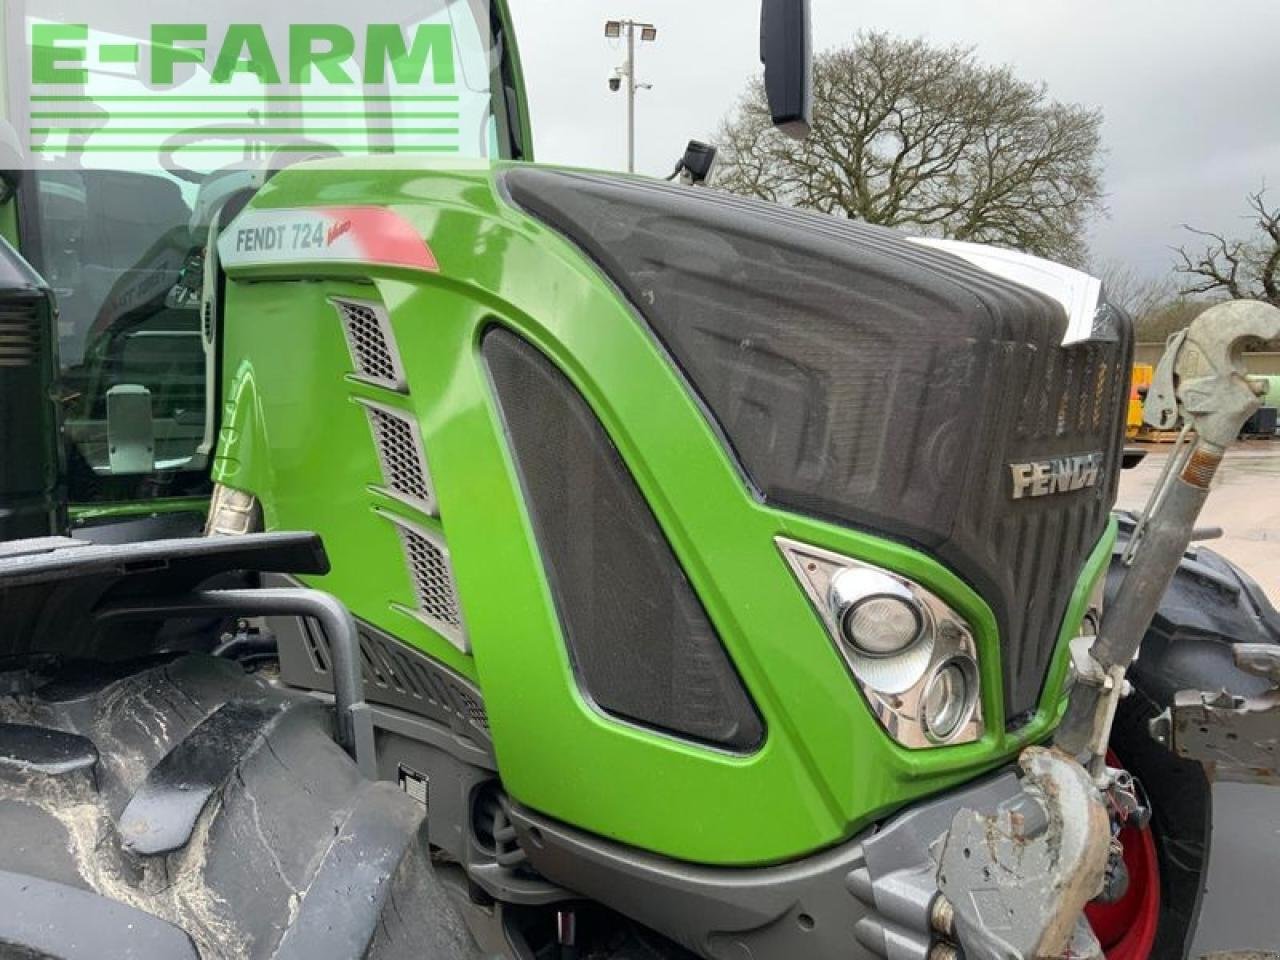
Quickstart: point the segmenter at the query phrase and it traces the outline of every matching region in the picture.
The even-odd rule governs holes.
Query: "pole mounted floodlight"
[[[624,77],[626,82],[628,110],[628,172],[635,172],[635,94],[637,89],[651,89],[651,84],[637,83],[635,75],[635,48],[637,36],[642,43],[656,41],[658,31],[654,24],[637,22],[630,19],[606,20],[605,36],[610,39],[620,39],[625,31],[627,42],[627,57],[624,65],[616,69],[608,81],[610,89],[616,92],[621,89]]]

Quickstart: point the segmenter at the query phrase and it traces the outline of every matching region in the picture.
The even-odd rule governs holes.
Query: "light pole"
[[[627,85],[627,118],[628,172],[635,172],[635,97],[637,89],[651,89],[651,85],[637,83],[635,73],[636,30],[640,31],[639,38],[642,43],[656,41],[657,27],[650,23],[641,23],[630,19],[608,20],[605,25],[605,37],[618,40],[625,32],[627,44],[627,55],[625,64],[616,70],[610,81],[610,88],[617,92],[624,77]]]

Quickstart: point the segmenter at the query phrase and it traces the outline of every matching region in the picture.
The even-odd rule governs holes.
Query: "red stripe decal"
[[[438,273],[439,265],[431,249],[415,228],[406,220],[389,209],[381,207],[329,207],[316,210],[330,222],[326,243],[332,247],[335,243],[352,242],[360,253],[360,258],[383,264],[409,267]]]

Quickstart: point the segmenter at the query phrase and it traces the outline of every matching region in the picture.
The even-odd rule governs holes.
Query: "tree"
[[[813,134],[804,142],[793,141],[772,130],[762,82],[752,82],[720,130],[721,166],[715,185],[730,191],[879,224],[905,227],[926,234],[1011,247],[1077,265],[1086,261],[1085,223],[1102,208],[1101,112],[1050,100],[1045,86],[1018,80],[1009,68],[981,65],[968,47],[931,47],[923,39],[904,40],[881,33],[864,33],[852,45],[815,56]]]
[[[1182,291],[1188,295],[1211,294],[1223,295],[1232,299],[1256,299],[1280,307],[1280,206],[1268,207],[1264,188],[1248,196],[1247,201],[1256,235],[1246,240],[1228,240],[1225,235],[1184,225],[1185,229],[1210,241],[1199,253],[1189,253],[1184,246],[1175,251],[1180,261],[1176,271],[1190,278]]]

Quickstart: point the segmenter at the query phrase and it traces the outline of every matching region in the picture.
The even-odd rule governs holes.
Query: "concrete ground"
[[[1253,441],[1239,444],[1227,454],[1200,520],[1200,525],[1222,527],[1225,536],[1204,545],[1225,556],[1246,570],[1264,589],[1273,603],[1280,607],[1280,441],[1276,441]],[[1140,510],[1156,482],[1172,444],[1152,444],[1144,446],[1149,455],[1140,466],[1122,474],[1118,504],[1120,508]]]

